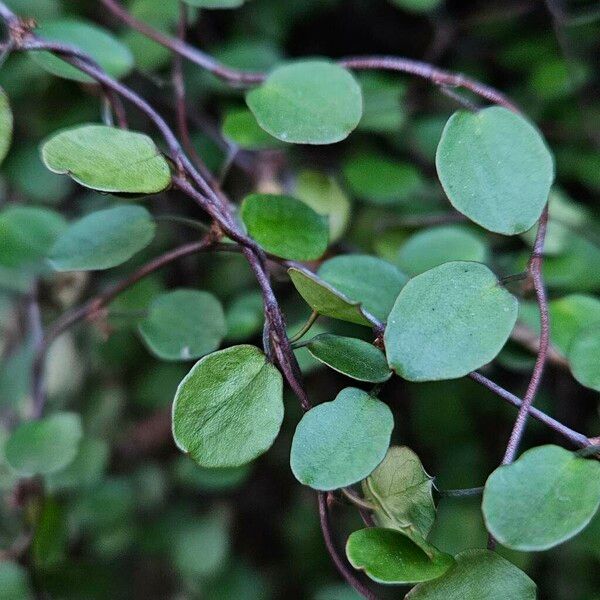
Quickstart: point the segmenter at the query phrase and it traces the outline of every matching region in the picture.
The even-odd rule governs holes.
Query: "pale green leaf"
[[[518,309],[517,299],[501,286],[497,278],[486,266],[479,263],[458,261],[443,264],[411,279],[401,291],[390,314],[384,337],[389,364],[399,375],[411,381],[426,381],[459,378],[483,366],[495,358],[507,341],[516,321]]]
[[[349,561],[354,568],[362,570],[373,580],[379,583],[390,584],[406,584],[427,581],[441,576],[455,563],[452,556],[441,552],[431,545],[424,543],[419,545],[402,533],[394,529],[376,528],[369,528],[353,532],[348,539],[346,546],[346,553]]]
[[[495,106],[481,110],[476,113],[461,111],[455,113],[447,123],[438,147],[436,162],[439,178],[450,201],[456,209],[470,219],[488,230],[507,235],[523,233],[532,227],[539,218],[548,199],[550,188],[554,179],[553,159],[539,131],[521,116],[507,109]]]
[[[331,334],[321,334],[311,339],[305,346],[313,357],[337,371],[357,380],[375,383],[387,381],[392,375],[383,352],[372,344],[356,338],[339,336]]]
[[[318,490],[333,490],[353,484],[367,476],[383,459],[388,448],[394,423],[391,411],[383,402],[356,388],[346,388],[340,392],[334,401],[322,403],[306,413],[297,426],[292,443],[290,461],[292,471],[297,479],[302,483]]]
[[[255,346],[240,345],[216,352],[201,359],[191,370],[178,387],[173,407],[173,433],[177,446],[203,467],[235,467],[249,462],[265,452],[273,443],[280,429],[283,417],[282,378],[279,372]]]
[[[179,289],[157,296],[150,305],[147,316],[139,325],[140,334],[151,351],[159,358],[166,360],[184,360],[197,359],[217,349],[226,333],[226,324],[223,309],[218,299],[212,293],[188,289]]]
[[[0,588],[3,600],[33,600],[35,596],[32,589],[26,569],[17,563],[9,560],[4,560],[0,562]]]
[[[406,600],[536,600],[536,585],[528,576],[511,563],[494,552],[482,549],[469,549],[455,556],[456,563],[441,577],[432,581],[419,584],[406,596]]]
[[[171,180],[169,165],[152,140],[147,135],[100,125],[85,125],[64,131],[52,137],[42,147],[42,157],[48,169],[56,173],[68,175],[82,185],[102,192],[138,194],[151,194],[160,192],[169,187]]]
[[[534,448],[526,452],[514,463],[497,468],[489,477],[486,483],[483,498],[482,509],[487,528],[500,543],[515,550],[532,551],[546,550],[562,543],[579,533],[591,520],[600,505],[600,463],[594,459],[586,459],[557,446],[547,445]]]
[[[568,358],[571,370],[575,378],[578,382],[587,387],[600,391],[600,326],[596,325],[594,328],[588,329],[582,331],[576,335],[569,349]]]
[[[263,150],[276,148],[282,146],[281,142],[269,134],[259,126],[252,112],[248,109],[237,109],[228,112],[224,119],[222,127],[222,135],[239,147],[246,150]]]
[[[328,226],[327,219],[317,213],[304,203],[289,196],[265,194],[253,194],[244,199],[241,210],[241,215],[249,233],[266,251],[286,259],[305,261],[317,259],[326,251],[328,243]]]
[[[56,240],[49,252],[48,258],[56,271],[79,271],[107,269],[124,263],[149,244],[153,240],[156,226],[147,210],[136,205],[124,205],[91,213],[68,227]]]
[[[88,55],[109,75],[115,78],[122,78],[131,71],[134,65],[133,57],[129,49],[118,41],[109,31],[82,20],[64,19],[41,24],[36,30],[36,34],[45,40],[70,45]],[[91,77],[83,73],[79,69],[48,52],[32,52],[31,55],[35,61],[47,71],[57,76],[82,82],[89,83],[94,81]]]
[[[324,60],[309,60],[288,64],[275,69],[262,84],[247,94],[246,101],[261,127],[270,134],[285,142],[303,144],[331,144],[345,139],[358,124],[362,114],[362,97],[360,87],[352,75],[343,68]]]
[[[406,112],[403,105],[406,89],[405,85],[396,78],[374,72],[365,72],[359,76],[359,82],[363,93],[364,107],[363,116],[359,125],[360,130],[378,133],[396,133],[404,125],[406,118]]]
[[[7,154],[12,141],[13,131],[13,115],[10,106],[8,97],[4,90],[0,87],[0,163],[3,161]]]

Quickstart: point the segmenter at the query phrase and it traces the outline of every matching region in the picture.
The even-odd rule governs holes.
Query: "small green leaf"
[[[429,12],[440,6],[445,0],[389,0],[395,5],[407,11],[417,13],[424,13]]]
[[[453,557],[438,550],[425,542],[420,546],[404,534],[394,529],[374,528],[369,528],[353,532],[349,537],[346,546],[346,553],[349,561],[354,568],[362,570],[374,581],[385,584],[405,584],[422,582],[437,578],[444,574],[454,563]]]
[[[384,337],[389,364],[398,374],[410,381],[428,381],[459,378],[479,368],[494,359],[507,341],[516,321],[518,309],[517,299],[501,286],[495,276],[486,266],[479,263],[458,261],[443,264],[415,277],[402,289],[390,314]]]
[[[305,261],[318,259],[327,250],[328,240],[328,226],[327,219],[319,215],[304,203],[289,196],[264,194],[253,194],[244,199],[241,210],[241,215],[249,233],[266,251],[286,259]]]
[[[377,507],[374,516],[378,526],[402,531],[406,535],[412,537],[411,533],[416,530],[420,538],[426,538],[431,530],[435,517],[436,511],[432,495],[433,479],[426,473],[418,456],[410,448],[394,446],[390,448],[384,460],[361,485],[366,499]]]
[[[214,295],[208,292],[186,289],[179,289],[156,297],[150,305],[148,315],[139,325],[140,334],[151,351],[159,358],[166,360],[184,360],[197,359],[217,349],[226,333],[226,325],[224,313],[220,302]]]
[[[511,563],[494,552],[482,549],[469,549],[455,556],[456,563],[440,578],[418,585],[406,595],[406,600],[536,600],[536,585],[528,576]]]
[[[411,236],[401,247],[398,253],[397,262],[398,266],[410,275],[417,275],[446,262],[455,261],[464,261],[485,262],[488,256],[488,250],[482,238],[466,227],[450,225],[426,229]]]
[[[74,460],[78,452],[82,434],[81,420],[78,414],[71,413],[57,413],[40,420],[25,422],[18,427],[13,433],[6,444],[5,451],[6,458],[11,467],[22,476],[45,475],[61,470]]]
[[[571,370],[576,380],[583,385],[600,392],[600,326],[596,326],[580,332],[574,339],[570,347],[568,358]]]
[[[539,131],[522,117],[509,110],[499,107],[490,107],[475,113],[460,111],[455,113],[448,122],[441,137],[436,157],[436,164],[439,178],[450,201],[456,209],[470,219],[488,230],[507,235],[513,235],[525,232],[538,220],[547,201],[554,178],[553,159]]]
[[[108,269],[124,263],[150,243],[154,237],[155,224],[147,210],[139,206],[124,205],[91,213],[68,227],[56,240],[49,252],[49,260],[56,271],[80,271]]]
[[[128,74],[134,66],[133,56],[128,48],[122,44],[106,30],[82,20],[66,19],[44,23],[36,29],[36,34],[46,40],[74,46],[89,56],[105,71],[114,78],[121,78]],[[65,61],[48,52],[32,52],[31,56],[37,63],[47,71],[57,76],[86,83],[93,83],[93,79]]]
[[[237,8],[243,5],[246,0],[184,0],[185,3],[191,6],[200,8],[209,9],[228,9]]]
[[[2,242],[0,246],[0,265],[7,267],[19,267],[40,261],[46,256],[49,249],[66,226],[64,218],[59,214],[49,209],[25,206],[9,206],[0,212],[0,238]]]
[[[152,140],[147,135],[100,125],[85,125],[64,131],[54,136],[42,146],[42,157],[48,169],[56,173],[68,175],[82,185],[99,191],[115,193],[148,194],[158,193],[169,187],[171,180],[169,165]]]
[[[247,339],[261,331],[264,320],[264,307],[262,295],[258,290],[254,292],[246,292],[234,299],[228,306],[225,314],[227,329],[226,339],[237,341]]]
[[[222,127],[222,135],[239,147],[246,150],[262,150],[276,148],[282,146],[281,142],[263,130],[258,124],[252,112],[248,109],[237,109],[228,112],[224,119]]]
[[[371,344],[359,339],[328,334],[322,334],[311,339],[305,346],[313,357],[337,371],[357,380],[375,383],[387,381],[392,374],[387,364],[386,358],[383,352]]]
[[[359,82],[363,93],[364,107],[363,115],[358,129],[375,133],[397,133],[406,121],[406,113],[403,104],[406,90],[406,86],[396,78],[374,72],[365,72],[359,76]]]
[[[261,127],[271,135],[285,142],[301,144],[331,144],[345,139],[358,124],[362,114],[362,97],[360,87],[354,78],[348,71],[325,60],[310,60],[284,65],[274,70],[267,78],[265,82],[247,94],[246,101]]]
[[[10,106],[8,97],[4,90],[0,87],[0,163],[3,161],[7,154],[12,141],[13,131],[13,115]]]
[[[364,309],[381,321],[386,321],[389,313],[400,291],[407,281],[407,277],[395,266],[379,258],[367,255],[350,254],[335,257],[324,262],[318,270],[319,277],[341,292],[352,301],[361,303]]]
[[[515,550],[532,551],[546,550],[560,544],[576,535],[589,523],[600,505],[600,463],[595,460],[582,458],[553,444],[534,448],[526,452],[513,464],[499,467],[489,477],[485,486],[482,509],[487,528],[500,543]]]
[[[390,205],[399,204],[413,199],[416,194],[422,189],[423,181],[419,171],[410,164],[390,159],[382,155],[374,153],[362,153],[346,161],[343,170],[345,178],[352,193],[359,198],[377,204]]]
[[[323,403],[307,412],[297,426],[292,443],[290,461],[292,471],[297,479],[302,483],[318,490],[333,490],[353,484],[367,476],[383,459],[388,447],[394,423],[391,411],[385,404],[365,392],[355,388],[346,388],[340,392],[334,401]]]
[[[297,290],[310,307],[321,315],[361,325],[372,326],[371,321],[363,312],[359,303],[350,300],[327,283],[307,270],[295,268],[289,268],[288,273]]]
[[[255,346],[239,345],[216,352],[201,359],[191,370],[178,387],[173,407],[173,433],[176,444],[184,452],[188,453],[200,465],[206,467],[234,467],[250,462],[270,448],[280,429],[283,417],[282,378],[279,372]]]
[[[337,242],[343,235],[350,219],[351,205],[346,195],[334,178],[318,171],[306,170],[298,174],[296,181],[295,196],[319,214],[328,217],[330,242]]]
[[[9,560],[4,560],[0,562],[0,590],[2,590],[2,596],[3,600],[34,600],[34,595],[29,580],[27,570],[20,565]]]

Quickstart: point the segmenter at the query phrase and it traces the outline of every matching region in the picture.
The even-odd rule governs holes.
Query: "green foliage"
[[[95,212],[70,225],[55,241],[49,251],[48,257],[54,269],[58,271],[82,271],[106,269],[121,265],[152,242],[155,232],[155,224],[147,210],[138,206],[126,205]]]
[[[129,49],[107,31],[93,24],[80,20],[68,19],[42,23],[36,30],[36,34],[47,40],[71,46],[76,48],[88,55],[105,71],[111,76],[117,78],[123,77],[131,71],[134,65],[133,57]],[[48,52],[33,52],[32,57],[38,64],[53,75],[86,83],[94,83],[93,79],[65,61]]]
[[[457,112],[448,121],[439,144],[436,159],[437,171],[445,191],[454,207],[469,218],[488,230],[507,235],[522,233],[530,229],[539,218],[546,203],[554,176],[553,159],[539,132],[523,118],[504,108],[492,107],[475,113]]]
[[[117,193],[140,194],[150,194],[162,191],[170,185],[171,177],[168,164],[151,139],[145,135],[100,125],[87,125],[61,132],[50,139],[42,147],[42,157],[47,167],[52,171],[59,174],[67,174],[80,184],[98,191]]]
[[[226,9],[237,8],[241,6],[246,0],[185,0],[185,3],[195,7],[209,9]]]
[[[31,476],[39,474],[49,474],[59,471],[69,465],[77,455],[82,435],[81,419],[78,414],[58,412],[41,420],[25,422],[16,429],[6,443],[5,450],[6,458],[10,466],[22,476]]]
[[[363,482],[362,487],[366,499],[376,507],[374,515],[377,525],[383,528],[396,529],[411,537],[415,534],[421,538],[427,537],[434,522],[436,511],[432,496],[433,480],[426,472],[418,456],[407,447],[391,446],[384,460]]]
[[[461,377],[481,367],[496,357],[508,339],[517,318],[518,302],[509,292],[502,288],[494,274],[485,266],[479,263],[458,261],[443,264],[412,279],[401,291],[391,312],[385,332],[385,341],[389,364],[399,375],[411,381],[429,381]]]
[[[14,562],[8,560],[0,561],[0,586],[5,600],[30,600],[34,598],[33,592],[29,582],[27,572],[24,567]]]
[[[296,429],[291,448],[290,462],[292,471],[300,482],[318,490],[331,490],[350,485],[359,481],[368,475],[383,459],[387,450],[394,422],[391,410],[383,403],[357,388],[346,388],[340,392],[334,401],[324,403],[312,409],[303,416]]]
[[[380,583],[391,584],[399,584],[416,583],[437,578],[444,574],[454,563],[452,556],[441,552],[427,544],[418,545],[404,534],[394,529],[374,528],[368,528],[353,532],[348,539],[346,547],[346,553],[349,561],[355,568],[363,570],[372,579]]]
[[[380,383],[388,380],[392,375],[383,352],[371,344],[359,339],[328,334],[321,334],[311,339],[305,346],[313,357],[337,371],[357,380],[375,383]]]
[[[600,391],[600,327],[596,326],[576,335],[570,347],[568,355],[569,364],[574,377],[584,386]]]
[[[407,600],[479,600],[483,598],[491,600],[502,600],[509,598],[516,600],[534,600],[537,596],[535,583],[515,566],[494,552],[482,549],[465,551],[457,555],[455,564],[440,578],[418,585],[406,596]]]
[[[600,465],[596,460],[582,458],[557,446],[546,445],[532,449],[524,453],[514,464],[500,467],[489,476],[485,487],[482,508],[487,528],[498,541],[509,548],[526,551],[545,550],[561,543],[579,533],[590,521],[600,505]]]
[[[261,85],[247,94],[246,99],[260,126],[276,138],[288,143],[305,144],[331,144],[345,139],[359,123],[362,113],[362,97],[359,85],[349,72],[331,63],[321,60],[313,60],[287,64],[274,70]]]
[[[389,0],[394,4],[403,9],[410,12],[423,13],[431,11],[443,4],[444,0]]]
[[[251,111],[247,109],[237,109],[227,113],[223,121],[222,130],[223,136],[241,148],[248,150],[261,150],[280,147],[281,143],[276,139],[261,129]]]
[[[328,227],[327,220],[319,215],[304,203],[291,197],[265,194],[255,194],[245,198],[241,210],[241,215],[249,233],[265,250],[282,258],[296,260],[310,260],[317,259],[327,250],[328,240]]]
[[[2,88],[0,88],[0,163],[3,161],[7,154],[12,141],[13,131],[13,116],[8,97]]]
[[[181,383],[177,391],[173,407],[173,432],[176,444],[182,451],[187,453],[200,465],[206,467],[235,467],[249,462],[268,450],[279,432],[283,417],[282,378],[278,370],[266,360],[265,356],[254,346],[239,345],[206,356],[195,365]]]
[[[157,296],[152,302],[149,308],[147,317],[139,324],[139,331],[151,351],[159,358],[166,360],[184,360],[197,359],[217,349],[226,333],[227,329],[224,312],[218,299],[210,293],[188,289],[179,289]]]

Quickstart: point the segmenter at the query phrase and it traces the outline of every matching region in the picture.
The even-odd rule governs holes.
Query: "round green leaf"
[[[311,339],[306,345],[308,350],[313,357],[337,371],[357,380],[375,383],[387,381],[392,374],[387,364],[386,358],[382,351],[371,344],[359,339],[328,334],[322,334]]]
[[[494,552],[482,549],[469,549],[455,556],[456,563],[440,578],[415,586],[406,597],[407,600],[535,600],[537,596],[535,583],[524,573],[511,563]]]
[[[371,320],[365,314],[361,308],[360,303],[349,300],[340,292],[307,270],[295,268],[289,268],[288,273],[298,292],[312,309],[321,315],[361,325],[372,326]]]
[[[0,265],[7,267],[18,267],[39,261],[46,256],[49,249],[66,226],[66,222],[60,214],[48,209],[35,207],[14,205],[6,208],[0,212],[0,238],[2,242],[0,246]]]
[[[557,446],[547,445],[534,448],[526,452],[513,464],[499,467],[490,475],[486,483],[483,498],[482,509],[487,528],[500,543],[515,550],[530,551],[546,550],[560,544],[576,535],[589,523],[600,505],[600,463],[594,459],[586,459]]]
[[[487,247],[482,238],[465,227],[459,226],[440,226],[421,231],[413,235],[403,244],[398,253],[397,262],[398,266],[406,272],[412,275],[417,275],[446,262],[455,261],[464,261],[485,262],[488,255]]]
[[[331,144],[345,139],[358,124],[362,114],[362,97],[360,87],[354,78],[348,71],[325,60],[310,60],[284,65],[274,70],[262,84],[247,94],[246,101],[261,127],[271,135],[285,142],[304,144]]]
[[[290,461],[292,471],[297,479],[302,483],[318,490],[333,490],[353,484],[367,476],[383,459],[388,447],[394,423],[391,411],[385,404],[361,390],[354,388],[346,388],[340,392],[334,401],[321,404],[306,413],[297,426],[292,443]]]
[[[328,218],[329,224],[329,234],[331,242],[338,241],[344,233],[350,219],[351,205],[346,195],[334,178],[314,170],[307,170],[298,174],[296,182],[295,196],[319,214]]]
[[[390,314],[384,337],[389,364],[399,375],[411,381],[427,381],[459,378],[479,368],[494,359],[507,341],[516,321],[518,310],[518,300],[501,286],[495,276],[486,266],[479,263],[458,261],[446,263],[417,276],[408,282],[399,295]]]
[[[4,560],[0,562],[0,590],[2,590],[2,596],[3,600],[33,600],[34,596],[29,580],[27,570],[17,563],[8,560]]]
[[[389,313],[400,291],[407,281],[407,277],[393,265],[379,258],[367,255],[350,254],[337,256],[324,262],[318,270],[319,277],[341,292],[352,301],[360,303],[364,309],[381,321],[386,321]]]
[[[241,210],[241,215],[249,233],[265,250],[282,258],[301,261],[318,259],[327,250],[328,240],[328,226],[327,219],[318,214],[304,203],[289,196],[264,194],[253,194],[244,199]]]
[[[44,475],[56,472],[70,464],[77,455],[82,435],[82,428],[80,416],[73,413],[57,413],[43,419],[23,423],[14,431],[5,446],[5,455],[10,466],[22,476],[26,477],[40,474]]]
[[[283,418],[282,378],[279,372],[256,347],[248,345],[238,345],[216,352],[201,359],[182,381],[177,390],[173,407],[173,434],[177,446],[203,467],[235,467],[249,462],[268,450],[278,434]]]
[[[346,553],[349,561],[354,568],[362,570],[373,580],[379,583],[390,584],[405,584],[422,582],[437,578],[444,574],[454,563],[453,557],[438,550],[428,544],[423,544],[424,548],[421,547],[404,534],[394,529],[374,528],[369,528],[353,532],[349,537],[346,546]]]
[[[185,3],[191,6],[200,8],[209,9],[228,9],[237,8],[243,5],[246,0],[184,0]]]
[[[91,57],[101,68],[114,78],[120,78],[128,74],[134,66],[134,61],[130,50],[107,31],[95,25],[81,20],[66,19],[44,23],[36,29],[36,34],[46,40],[74,46]],[[47,71],[57,76],[91,84],[94,80],[70,64],[48,52],[32,52],[31,56],[37,63]]]
[[[554,177],[553,159],[539,131],[521,116],[501,107],[490,107],[475,113],[459,111],[450,118],[441,137],[436,156],[436,164],[439,178],[452,205],[470,219],[488,230],[507,235],[523,233],[532,227],[539,218],[546,203]]]
[[[410,537],[415,530],[422,539],[427,537],[434,522],[436,511],[432,496],[433,478],[427,474],[417,454],[407,447],[391,447],[382,463],[363,482],[362,487],[365,498],[377,507],[374,517],[378,526],[393,529],[398,529]]]
[[[582,331],[575,337],[570,347],[568,358],[571,370],[575,378],[578,382],[587,387],[600,391],[600,327],[596,327]]]
[[[422,188],[423,180],[418,170],[410,164],[393,160],[381,155],[373,153],[362,153],[346,161],[343,170],[344,175],[351,192],[357,197],[375,204],[382,204],[386,205],[402,203],[412,199]]]
[[[86,125],[63,131],[53,137],[42,146],[42,157],[48,169],[56,173],[68,175],[82,185],[103,192],[141,194],[151,194],[160,192],[169,187],[171,180],[169,165],[152,140],[147,135],[100,125]]]
[[[212,294],[207,292],[187,289],[179,289],[159,296],[151,303],[147,317],[139,325],[140,334],[152,352],[159,358],[166,360],[185,360],[196,359],[217,349],[227,331],[224,313],[220,301]]]
[[[147,210],[136,205],[124,205],[92,213],[71,225],[57,238],[49,253],[49,260],[56,271],[76,271],[108,269],[124,263],[150,243],[155,235],[155,224]]]
[[[280,141],[267,133],[259,126],[252,112],[247,109],[238,109],[227,113],[223,122],[222,129],[223,136],[241,148],[247,150],[260,150],[276,148],[282,145]]]
[[[12,141],[13,129],[13,115],[10,106],[8,97],[2,88],[0,88],[0,163],[3,161],[7,154]]]

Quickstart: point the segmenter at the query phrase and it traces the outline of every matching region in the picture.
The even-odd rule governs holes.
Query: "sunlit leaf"
[[[385,404],[361,390],[354,388],[346,388],[340,392],[334,401],[323,403],[307,412],[297,426],[292,443],[290,461],[292,471],[300,482],[317,490],[331,490],[350,485],[366,477],[383,459],[389,445],[390,437],[394,424],[392,413]]]

